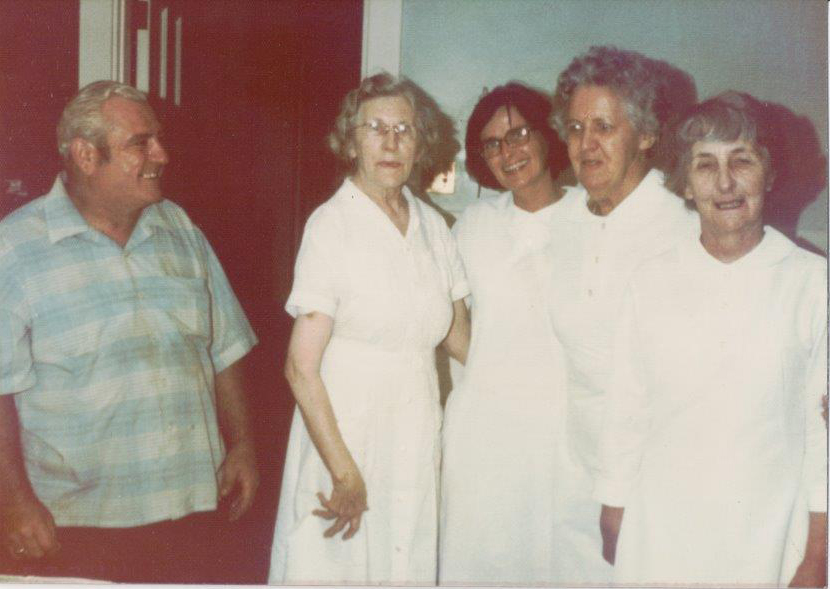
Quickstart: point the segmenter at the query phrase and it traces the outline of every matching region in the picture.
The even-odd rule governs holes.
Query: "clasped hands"
[[[367,502],[367,494],[365,484],[359,472],[356,468],[347,472],[345,476],[338,478],[333,477],[333,489],[330,497],[326,498],[322,492],[317,492],[317,497],[323,507],[312,511],[314,515],[327,520],[334,520],[334,524],[324,532],[323,537],[330,538],[341,532],[348,525],[347,529],[343,534],[342,539],[347,540],[354,536],[360,528],[362,513],[368,509]]]

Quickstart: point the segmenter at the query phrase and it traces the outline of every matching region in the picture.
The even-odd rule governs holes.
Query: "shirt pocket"
[[[158,321],[163,332],[173,335],[178,334],[184,336],[207,340],[212,339],[212,331],[210,295],[205,278],[172,277],[168,276],[143,281],[139,287],[138,297],[139,307],[151,311]]]

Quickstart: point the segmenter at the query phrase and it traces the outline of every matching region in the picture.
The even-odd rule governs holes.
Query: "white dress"
[[[321,374],[331,400],[340,431],[365,480],[369,510],[364,513],[358,533],[348,541],[322,536],[331,523],[311,514],[319,505],[316,492],[330,496],[332,481],[296,409],[289,440],[271,558],[269,583],[308,584],[436,583],[438,478],[440,465],[441,410],[434,358],[435,348],[445,336],[452,321],[452,301],[465,297],[468,291],[461,263],[445,221],[433,210],[404,190],[411,218],[404,238],[378,206],[347,179],[336,194],[309,217],[296,263],[294,287],[285,308],[293,315],[317,310],[334,318],[333,333],[322,360]]]
[[[763,585],[788,584],[794,569],[782,566],[788,541],[804,549],[806,530],[791,536],[791,513],[803,523],[807,510],[826,512],[826,428],[821,416],[821,397],[826,391],[827,363],[826,260],[799,248],[775,230],[767,227],[762,242],[741,259],[727,265],[710,256],[695,237],[642,266],[635,274],[628,292],[617,338],[615,365],[602,444],[603,472],[595,496],[605,504],[625,507],[616,560],[616,582],[647,584],[684,583]]]
[[[550,245],[552,269],[548,310],[555,334],[565,350],[568,378],[566,411],[551,423],[562,435],[557,465],[562,519],[559,526],[564,548],[571,552],[562,573],[573,584],[592,583],[601,585],[610,581],[614,569],[602,559],[599,523],[600,503],[591,497],[598,464],[598,448],[605,395],[610,379],[614,330],[624,289],[634,269],[644,260],[670,248],[682,237],[700,229],[697,214],[686,208],[682,199],[664,188],[662,172],[651,170],[632,193],[607,216],[594,216],[587,208],[588,195],[583,187],[571,188],[559,203],[562,208]]]
[[[550,262],[544,250],[551,236],[551,221],[558,211],[558,203],[531,214],[515,206],[511,193],[470,205],[453,228],[471,287],[472,339],[463,378],[450,395],[445,410],[439,569],[439,583],[547,584],[555,581],[557,554],[554,505],[557,481],[552,466],[557,433],[550,420],[563,409],[565,379],[563,358],[545,315],[545,285]]]

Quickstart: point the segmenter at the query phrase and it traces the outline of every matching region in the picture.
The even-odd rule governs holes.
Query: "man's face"
[[[164,165],[168,163],[168,156],[159,138],[160,125],[149,105],[118,97],[107,99],[102,108],[102,113],[108,126],[107,141],[111,157],[105,161],[100,156],[89,178],[96,199],[102,207],[136,212],[162,199],[160,180]]]

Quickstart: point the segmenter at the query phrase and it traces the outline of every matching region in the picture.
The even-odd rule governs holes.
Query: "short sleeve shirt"
[[[127,244],[123,248],[87,224],[70,199],[59,176],[50,192],[9,215],[0,225],[0,392],[15,394],[26,471],[38,497],[62,526],[129,527],[183,516],[191,512],[215,509],[217,502],[217,472],[224,455],[215,406],[214,375],[245,355],[257,341],[216,257],[205,238],[180,207],[166,200],[149,206],[143,212]]]

